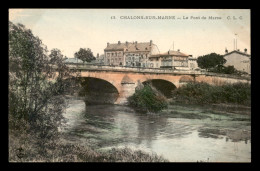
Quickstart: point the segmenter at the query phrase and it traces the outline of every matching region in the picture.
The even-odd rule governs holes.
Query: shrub
[[[142,89],[136,91],[133,95],[128,98],[129,105],[133,107],[137,110],[144,112],[158,112],[165,108],[167,108],[167,104],[168,105],[165,97],[159,92],[154,88],[149,85],[145,85]]]
[[[210,85],[206,83],[189,83],[173,91],[173,97],[178,100],[184,101],[188,103],[206,104],[213,103],[231,103],[249,105],[251,104],[251,89],[250,84],[244,83],[228,84],[220,86],[216,86]]]

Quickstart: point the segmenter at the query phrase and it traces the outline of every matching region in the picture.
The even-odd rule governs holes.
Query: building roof
[[[223,54],[224,57],[233,53],[236,53],[249,57],[252,55],[236,50],[235,50],[233,51],[232,51],[228,53],[227,52],[224,56]]]
[[[197,58],[193,57],[188,57],[189,60],[197,60]]]
[[[106,51],[113,50],[125,50],[127,52],[133,52],[146,51],[150,51],[151,49],[150,43],[152,46],[153,44],[154,43],[146,42],[140,42],[142,43],[134,42],[127,42],[123,43],[109,44],[108,45],[104,50]]]
[[[170,56],[168,55],[173,56],[179,56],[188,57],[190,56],[186,54],[179,51],[175,51],[171,50],[170,51],[163,53],[152,55],[149,57],[153,57],[166,56]]]
[[[170,51],[160,54],[162,55],[166,55],[179,56],[183,56],[187,57],[190,56],[186,54],[179,51]]]

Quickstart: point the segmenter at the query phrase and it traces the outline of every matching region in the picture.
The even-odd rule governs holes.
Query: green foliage
[[[174,98],[182,101],[186,101],[188,103],[206,104],[215,103],[232,103],[237,104],[250,105],[251,103],[251,89],[250,84],[243,83],[229,84],[224,85],[220,86],[216,86],[210,85],[206,83],[188,83],[188,84],[181,87],[173,91],[173,96]]]
[[[238,76],[244,75],[248,75],[248,73],[243,71],[236,70],[234,67],[235,66],[218,66],[220,67],[216,67],[212,69],[209,69],[210,72],[212,72],[224,74],[230,74]]]
[[[145,86],[141,89],[136,91],[133,95],[128,98],[128,101],[130,105],[138,110],[145,112],[158,112],[162,110],[163,109],[167,108],[168,105],[165,97],[154,88],[148,85],[143,85]]]
[[[235,68],[233,67],[235,66],[226,66],[228,67],[224,67],[224,69],[223,73],[226,74],[233,74],[237,72]]]
[[[79,51],[74,54],[74,57],[80,59],[84,62],[92,62],[90,61],[95,60],[95,57],[94,57],[92,52],[91,49],[87,48],[88,49],[82,48],[80,48]]]
[[[208,54],[203,56],[198,57],[197,62],[199,67],[203,69],[207,69],[214,68],[219,66],[223,66],[223,63],[224,65],[226,61],[223,56],[215,53],[210,53],[212,54]]]
[[[219,73],[226,74],[239,74],[239,70],[238,72],[234,67],[235,66],[226,66],[228,67],[224,66],[220,66],[216,67],[208,70],[211,72]]]
[[[19,132],[24,131],[33,135],[37,139],[37,143],[35,144],[43,148],[47,140],[55,140],[58,136],[58,128],[61,124],[63,120],[62,113],[66,105],[64,96],[64,92],[69,89],[72,82],[64,81],[67,78],[71,78],[73,74],[63,62],[64,57],[63,56],[58,49],[53,49],[48,57],[47,52],[47,48],[42,43],[40,39],[32,34],[31,30],[27,29],[23,25],[19,24],[16,25],[9,21],[9,107],[9,129],[13,132]]]

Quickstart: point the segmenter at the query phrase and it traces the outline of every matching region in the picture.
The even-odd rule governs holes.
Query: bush
[[[166,100],[167,100],[163,95],[154,88],[149,85],[145,85],[142,89],[138,90],[131,96],[128,99],[129,104],[137,110],[144,112],[158,112],[162,110],[163,109],[167,108],[167,104],[168,105]]]
[[[173,91],[173,97],[179,101],[183,101],[187,103],[205,104],[216,103],[232,103],[237,104],[250,105],[251,103],[251,89],[250,84],[244,83],[228,84],[220,86],[216,86],[210,85],[206,83],[189,83]]]

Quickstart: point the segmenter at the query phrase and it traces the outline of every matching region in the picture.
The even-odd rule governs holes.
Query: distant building
[[[225,50],[225,55],[223,55],[226,60],[226,64],[225,62],[224,66],[232,66],[239,71],[241,71],[245,72],[249,74],[251,74],[251,54],[250,56],[247,52],[247,49],[244,49],[244,52],[242,52],[238,49],[239,50],[233,50],[235,51],[228,52],[228,50]]]
[[[184,53],[180,52],[180,50],[176,51],[171,51],[169,50],[168,52],[159,54],[156,54],[149,57],[150,63],[150,67],[153,68],[188,68],[188,61],[189,55],[188,55]]]
[[[96,58],[95,63],[97,64],[104,65],[104,54],[100,55],[99,54],[98,52]]]
[[[188,66],[190,70],[193,70],[199,68],[198,65],[197,60],[198,59],[191,56],[193,55],[189,55],[188,60]]]
[[[148,67],[149,65],[148,60],[150,55],[158,53],[158,49],[156,45],[152,41],[148,42],[144,42],[138,43],[137,41],[135,42],[129,42],[121,43],[119,40],[117,44],[113,44],[107,43],[107,47],[104,50],[105,54],[104,59],[105,64],[109,65],[122,66],[143,67]]]

